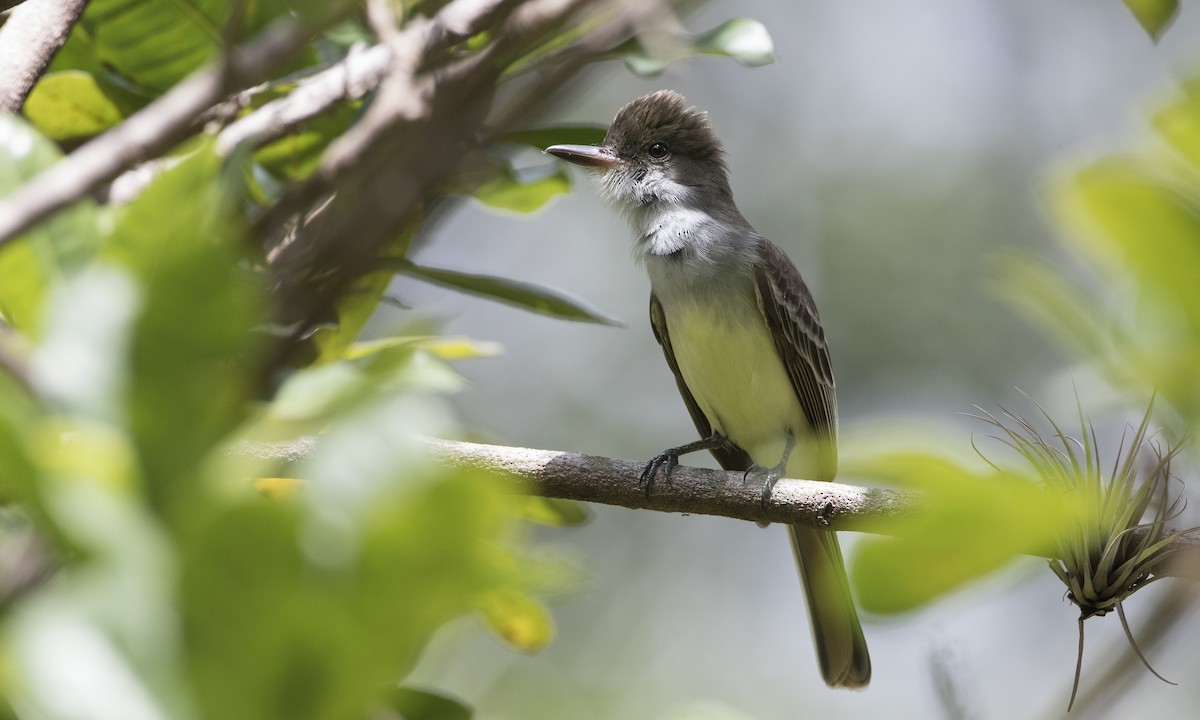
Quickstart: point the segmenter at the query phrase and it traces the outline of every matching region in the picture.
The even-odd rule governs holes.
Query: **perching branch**
[[[433,459],[451,468],[480,471],[511,480],[515,489],[546,497],[591,502],[636,509],[720,516],[749,521],[796,524],[835,530],[868,530],[872,522],[918,512],[922,500],[913,493],[797,479],[780,479],[765,505],[761,496],[761,483],[743,478],[743,473],[678,465],[667,480],[659,479],[648,497],[638,479],[646,463],[568,452],[492,445],[428,438],[424,440]],[[319,440],[309,437],[287,442],[244,442],[233,448],[236,454],[287,464],[297,463],[312,453]]]
[[[9,18],[0,29],[0,111],[18,113],[38,79],[66,41],[72,27],[84,10],[88,0],[28,0],[12,10]]]
[[[798,524],[835,530],[866,530],[876,521],[918,512],[921,502],[915,494],[891,490],[797,479],[781,479],[775,486],[767,503],[762,502],[761,483],[744,477],[743,473],[678,465],[667,480],[659,479],[648,497],[638,478],[646,463],[566,452],[519,448],[431,439],[427,441],[433,458],[452,467],[485,471],[513,478],[537,495],[664,512],[714,515],[749,521]]]
[[[518,489],[546,497],[598,503],[636,509],[719,516],[749,521],[794,524],[840,531],[880,532],[880,520],[910,516],[922,511],[924,502],[918,493],[798,479],[780,479],[767,502],[761,503],[761,484],[744,480],[743,473],[682,466],[675,468],[668,482],[658,481],[648,498],[638,479],[645,463],[569,452],[490,445],[437,439],[426,439],[432,457],[450,467],[481,471],[512,480]],[[1200,528],[1176,534],[1169,553],[1155,575],[1200,581]],[[235,448],[235,453],[289,465],[305,459],[316,446],[316,438],[277,443],[244,443]]]

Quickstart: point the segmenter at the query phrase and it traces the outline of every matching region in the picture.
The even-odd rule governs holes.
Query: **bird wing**
[[[755,287],[758,304],[809,425],[819,454],[820,479],[832,479],[836,473],[837,459],[836,445],[837,427],[837,411],[834,380],[827,344],[813,298],[799,272],[783,251],[765,239],[761,239],[758,247],[760,258],[755,270]]]
[[[671,343],[665,315],[661,304],[655,295],[651,292],[649,309],[651,325],[655,338],[662,348],[667,363],[675,377],[678,390],[701,437],[706,438],[711,436],[713,432],[711,424],[695,400],[680,371]],[[721,466],[727,470],[746,470],[752,465],[752,461],[747,453],[730,443],[722,447],[710,450]]]

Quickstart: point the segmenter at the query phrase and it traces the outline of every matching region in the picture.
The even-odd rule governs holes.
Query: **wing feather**
[[[758,247],[759,261],[755,270],[755,287],[758,303],[806,418],[814,435],[820,457],[821,479],[831,480],[836,473],[837,410],[834,379],[826,340],[812,295],[795,266],[781,249],[762,238]]]

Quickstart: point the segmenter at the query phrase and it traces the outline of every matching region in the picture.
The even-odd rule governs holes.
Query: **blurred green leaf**
[[[26,101],[23,111],[27,118],[40,130],[53,140],[60,140],[90,137],[118,124],[123,118],[117,107],[105,94],[91,74],[77,69],[46,74],[41,77]]]
[[[255,161],[279,177],[291,180],[299,180],[308,177],[319,165],[321,156],[327,146],[347,129],[358,113],[356,104],[341,106],[332,112],[307,121],[297,131],[271,143],[256,152],[254,156]],[[275,94],[266,94],[260,99],[269,100],[276,98]]]
[[[562,319],[618,326],[618,322],[603,315],[586,305],[583,301],[556,290],[520,281],[492,276],[478,275],[417,265],[407,260],[399,260],[398,267],[401,272],[441,285],[502,302],[545,315]]]
[[[607,127],[600,125],[592,125],[566,125],[509,132],[503,135],[501,139],[505,142],[516,144],[524,144],[540,150],[555,144],[565,144],[598,145],[602,143],[607,133]]]
[[[399,713],[402,720],[470,720],[473,716],[473,710],[457,700],[444,695],[408,687],[401,687],[393,690],[387,703],[389,708]]]
[[[36,426],[35,451],[42,508],[64,546],[55,559],[70,568],[31,593],[5,625],[5,656],[22,670],[19,695],[37,717],[65,720],[72,717],[173,717],[190,715],[182,677],[174,587],[176,572],[172,547],[156,520],[146,511],[133,447],[120,429],[102,421],[66,415],[46,418]],[[75,672],[46,657],[73,657]],[[15,678],[3,678],[8,686]]]
[[[878,531],[892,536],[864,539],[851,561],[856,594],[866,611],[880,613],[896,613],[915,609],[967,583],[1000,568],[1022,554],[1052,555],[1058,529],[1077,519],[1079,510],[1071,500],[1045,491],[1030,476],[979,471],[932,453],[886,453],[854,463],[845,463],[844,472],[920,491],[924,497],[923,513],[879,524]]]
[[[694,36],[680,34],[645,36],[631,42],[620,52],[627,66],[634,73],[645,78],[658,75],[670,64],[680,59],[703,54],[729,57],[746,66],[755,67],[773,63],[775,59],[774,45],[769,33],[760,21],[744,18],[736,18],[727,21],[713,30]]]
[[[1138,22],[1151,38],[1157,41],[1173,22],[1179,11],[1178,0],[1122,0]]]
[[[268,410],[269,419],[293,427],[295,432],[316,432],[338,415],[373,399],[379,392],[406,389],[418,389],[452,393],[461,387],[461,378],[449,367],[414,344],[401,344],[382,348],[358,358],[314,366],[295,373],[280,389]]]
[[[91,0],[85,12],[82,22],[93,38],[98,58],[138,84],[153,91],[162,92],[215,56],[221,45],[222,32],[228,19],[229,3],[224,0],[178,0],[171,2],[144,2],[140,0]]]
[[[554,173],[526,181],[519,177],[509,167],[504,167],[499,171],[499,175],[477,187],[471,192],[474,198],[489,207],[521,214],[528,214],[540,209],[558,195],[569,193],[571,188],[571,177],[562,163],[554,163]]]
[[[1195,168],[1200,168],[1200,78],[1192,78],[1183,84],[1184,96],[1171,102],[1156,112],[1152,119],[1152,124],[1157,133],[1177,152]]]
[[[98,240],[97,219],[94,203],[90,199],[80,201],[30,230],[0,250],[0,317],[13,326],[34,337],[39,334],[43,313],[42,306],[47,288],[90,257]],[[0,195],[12,192],[62,157],[57,147],[20,118],[0,114]]]
[[[38,471],[30,451],[31,440],[30,435],[36,425],[37,409],[26,389],[13,377],[0,369],[0,504],[7,504],[35,499],[36,481]]]
[[[755,67],[770,64],[775,61],[774,45],[769,33],[763,24],[757,20],[742,18],[734,18],[716,28],[697,37],[693,45],[702,53],[727,56],[746,66]]]
[[[584,504],[573,501],[529,495],[514,498],[519,515],[526,520],[545,525],[566,527],[583,525],[591,519],[591,513]]]
[[[347,3],[342,0],[260,0],[248,3],[235,3],[228,0],[171,0],[167,2],[146,2],[142,0],[90,0],[82,20],[83,27],[92,39],[97,59],[136,84],[154,93],[161,93],[218,55],[228,34],[239,40],[252,36],[277,19],[301,14],[317,22],[335,19]],[[310,52],[304,61],[316,60]]]
[[[365,275],[356,281],[350,290],[339,299],[336,306],[337,325],[323,327],[314,334],[314,342],[318,351],[318,362],[327,363],[341,359],[349,346],[356,340],[359,334],[379,305],[397,271],[391,267]],[[391,257],[404,257],[420,225],[421,217],[415,213],[410,223],[399,232],[396,240],[383,250],[383,255]]]
[[[444,431],[445,407],[431,397],[378,395],[340,417],[297,473],[307,480],[293,499],[280,502],[250,496],[221,512],[197,531],[189,545],[183,590],[196,688],[207,717],[337,719],[362,716],[370,698],[384,698],[388,688],[409,670],[436,627],[473,609],[476,598],[513,579],[500,570],[512,563],[497,562],[498,542],[507,525],[501,486],[484,476],[446,471],[427,460],[416,433]]]
[[[250,244],[245,241],[240,202],[244,188],[236,163],[226,170],[208,142],[157,177],[135,200],[123,208],[105,248],[105,258],[129,269],[139,282],[145,308],[135,325],[130,362],[129,414],[146,475],[159,501],[172,490],[187,491],[184,475],[247,413],[246,404],[259,380],[258,351],[262,339],[251,331],[265,320],[262,279],[246,268]]]
[[[1168,166],[1145,159],[1115,156],[1100,161],[1062,179],[1053,189],[1053,210],[1076,250],[1096,264],[1104,275],[1124,293],[1109,320],[1114,344],[1130,366],[1134,368],[1178,410],[1193,418],[1200,417],[1200,386],[1195,381],[1195,369],[1200,363],[1200,287],[1193,269],[1200,266],[1200,187]]]
[[[1115,352],[1109,329],[1097,311],[1094,300],[1084,295],[1081,291],[1066,283],[1057,270],[1033,258],[1021,254],[1011,253],[999,260],[999,291],[1012,305],[1025,313],[1028,317],[1054,333],[1056,337],[1069,343],[1078,351],[1092,358],[1110,362]]]
[[[91,265],[60,285],[49,302],[48,322],[43,341],[31,357],[31,369],[42,397],[54,402],[56,409],[121,428],[125,424],[127,407],[124,393],[130,381],[128,364],[131,336],[142,308],[142,298],[133,277],[117,268]]]
[[[495,589],[483,596],[479,602],[479,607],[486,622],[495,634],[514,648],[528,652],[535,652],[542,649],[552,641],[555,630],[553,620],[545,607],[519,588],[509,586]]]
[[[346,350],[344,357],[349,360],[357,359],[384,350],[400,347],[411,347],[426,351],[443,360],[448,361],[482,357],[489,357],[501,354],[502,348],[498,343],[486,342],[458,337],[426,336],[396,336],[355,343]]]

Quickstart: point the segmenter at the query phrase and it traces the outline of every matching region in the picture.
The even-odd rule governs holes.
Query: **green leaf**
[[[502,136],[501,140],[508,143],[528,145],[542,151],[547,147],[556,144],[598,145],[602,143],[607,133],[607,127],[600,125],[587,124],[583,125],[566,125],[509,132]]]
[[[1200,168],[1200,83],[1194,78],[1185,84],[1185,94],[1183,98],[1171,103],[1157,112],[1154,116],[1152,122],[1154,128],[1163,139],[1195,168]]]
[[[308,434],[320,431],[338,416],[371,401],[379,392],[416,389],[440,393],[456,392],[461,386],[462,378],[442,361],[422,350],[417,342],[381,348],[357,358],[316,365],[297,372],[287,380],[268,409],[267,420],[286,426],[283,435]]]
[[[744,18],[734,18],[716,28],[697,37],[693,44],[697,52],[729,57],[746,66],[753,67],[768,65],[775,61],[774,45],[769,33],[763,24],[756,20]]]
[[[774,45],[769,33],[760,21],[744,18],[734,18],[709,31],[696,36],[677,34],[649,36],[631,41],[620,52],[630,70],[639,76],[650,77],[658,75],[670,64],[684,58],[705,54],[729,57],[746,66],[755,67],[773,63],[775,59]]]
[[[562,319],[618,326],[618,322],[603,315],[586,305],[583,301],[556,290],[520,281],[492,276],[478,275],[417,265],[407,260],[401,260],[398,264],[400,271],[431,282],[509,304],[541,314]]]
[[[261,0],[249,3],[235,3],[228,0],[176,0],[164,1],[128,0],[91,0],[82,19],[84,28],[93,40],[97,59],[144,89],[154,93],[162,93],[186,76],[220,54],[228,33],[238,41],[252,36],[275,20],[297,11],[314,19],[335,17],[347,3],[316,0]],[[245,12],[237,16],[236,33],[229,33],[233,7]]]
[[[1157,41],[1172,23],[1178,14],[1179,8],[1178,0],[1122,0],[1138,22],[1151,38]]]
[[[457,700],[444,695],[425,690],[419,690],[408,687],[400,687],[392,691],[387,704],[393,710],[399,713],[403,720],[470,720],[473,715],[472,709]]]
[[[396,336],[355,343],[346,350],[344,357],[349,360],[361,358],[383,350],[400,347],[410,347],[424,350],[443,360],[449,361],[483,357],[492,357],[500,354],[503,350],[498,343],[479,341],[467,338],[429,335],[419,336]]]
[[[45,75],[38,82],[24,105],[23,112],[30,121],[51,139],[62,140],[89,137],[100,133],[121,122],[122,116],[116,105],[107,97],[91,74],[78,70],[67,70]]]
[[[252,331],[265,320],[262,279],[251,271],[240,200],[244,187],[238,166],[225,172],[209,141],[161,175],[121,211],[105,249],[106,258],[128,269],[139,282],[144,307],[134,329],[130,361],[129,413],[146,476],[159,500],[176,491],[188,493],[187,473],[247,412],[246,404],[259,381],[258,352],[263,340]]]
[[[471,611],[477,598],[514,579],[500,569],[500,540],[507,528],[502,487],[487,477],[447,470],[428,461],[416,432],[445,432],[445,407],[435,398],[377,393],[372,400],[339,416],[298,473],[307,481],[292,500],[278,502],[248,495],[198,527],[189,543],[180,597],[187,616],[194,683],[205,717],[336,720],[361,716],[365,708],[388,697],[388,688],[409,672],[433,632],[444,623]]]
[[[1059,212],[1081,249],[1111,273],[1133,274],[1148,298],[1167,294],[1172,300],[1172,304],[1185,314],[1193,328],[1200,328],[1200,287],[1194,271],[1200,262],[1200,188],[1138,159],[1114,157],[1088,166],[1062,183],[1055,198]]]
[[[85,12],[82,22],[93,38],[99,59],[136,83],[152,91],[163,92],[215,56],[221,45],[222,32],[228,19],[229,3],[222,0],[178,0],[171,2],[145,2],[141,0],[91,0]]]
[[[587,523],[591,518],[591,514],[587,507],[581,503],[574,501],[536,496],[519,496],[514,498],[518,514],[525,520],[546,525],[563,527],[572,526],[579,526]]]
[[[142,308],[142,298],[134,277],[123,270],[94,263],[59,285],[49,303],[48,321],[43,340],[31,359],[32,371],[38,379],[40,392],[60,409],[78,417],[86,417],[118,428],[124,423],[126,411],[125,391],[129,382],[128,356],[131,336]]]
[[[61,549],[54,560],[65,566],[52,583],[45,583],[21,601],[20,609],[6,618],[4,657],[20,672],[22,704],[38,717],[61,718],[84,715],[96,717],[192,717],[179,650],[179,619],[174,605],[177,571],[171,543],[145,505],[137,475],[136,458],[127,438],[111,426],[82,417],[47,417],[37,428],[38,485],[45,511],[59,535]],[[47,652],[57,657],[76,656],[81,674],[64,673],[61,664],[43,662]]]
[[[540,209],[558,195],[569,193],[571,188],[571,177],[562,163],[555,163],[553,174],[527,181],[520,179],[510,168],[504,167],[498,176],[475,188],[471,193],[474,198],[489,207],[521,214],[528,214]]]
[[[488,626],[497,636],[516,649],[528,652],[535,652],[544,648],[552,641],[555,632],[554,621],[544,606],[519,588],[509,586],[496,589],[484,595],[480,602],[480,609]]]
[[[864,538],[851,562],[855,592],[865,610],[878,613],[897,613],[912,610],[991,572],[1028,553],[1050,555],[1059,529],[1077,518],[1078,508],[1066,498],[1044,491],[1029,477],[992,471],[982,473],[936,454],[909,452],[886,453],[863,461],[844,463],[846,473],[921,491],[924,497],[923,513],[881,523],[876,529],[891,536]]]
[[[1193,268],[1200,267],[1200,189],[1191,173],[1181,173],[1177,166],[1147,158],[1112,156],[1061,179],[1054,187],[1052,198],[1055,215],[1079,253],[1093,262],[1122,291],[1118,314],[1109,316],[1116,348],[1141,380],[1138,392],[1153,387],[1184,415],[1200,416],[1200,388],[1195,381],[1195,369],[1200,363],[1200,287]]]
[[[90,200],[82,200],[35,227],[0,249],[0,319],[34,337],[39,334],[43,315],[43,303],[47,289],[54,283],[81,265],[92,255],[98,239],[96,205]],[[0,195],[10,193],[60,159],[61,154],[57,147],[20,118],[0,114]]]
[[[343,294],[336,304],[337,320],[336,326],[319,328],[314,334],[314,342],[318,350],[318,363],[332,362],[342,358],[347,349],[356,339],[381,302],[396,272],[392,267],[367,274],[355,282],[349,292]],[[415,213],[411,222],[397,233],[397,238],[383,251],[385,255],[399,257],[406,255],[412,239],[420,225],[420,215]]]
[[[258,150],[254,156],[255,161],[277,176],[291,180],[299,180],[308,177],[319,165],[321,156],[327,146],[347,129],[358,113],[357,104],[340,106],[333,112],[307,121],[296,131]],[[262,99],[275,99],[268,94]]]

